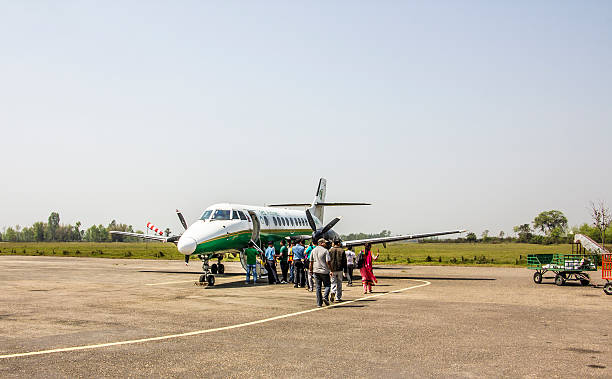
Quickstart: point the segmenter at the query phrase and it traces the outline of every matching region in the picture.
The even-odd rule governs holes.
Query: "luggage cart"
[[[606,280],[606,283],[603,288],[604,292],[608,295],[612,295],[612,254],[602,254],[602,279]]]
[[[554,280],[555,284],[559,286],[563,285],[568,281],[579,281],[581,285],[585,286],[590,284],[590,277],[587,271],[597,271],[596,261],[596,257],[592,255],[584,253],[576,254],[530,254],[527,258],[527,268],[537,271],[533,274],[533,279],[536,284],[542,283],[543,275],[549,271],[556,273]]]

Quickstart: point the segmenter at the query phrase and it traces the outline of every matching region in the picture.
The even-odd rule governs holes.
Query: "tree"
[[[483,242],[487,242],[489,239],[488,234],[489,236],[489,230],[484,230],[482,233],[482,240]]]
[[[505,233],[502,229],[502,231],[500,231],[499,236],[500,239],[503,240],[505,235]]]
[[[15,231],[12,227],[8,227],[5,232],[3,238],[4,241],[12,242],[16,242],[17,240],[17,235]]]
[[[35,222],[32,226],[32,227],[34,234],[34,239],[39,242],[44,241],[45,235],[45,224],[42,222]]]
[[[593,220],[593,224],[598,231],[601,236],[602,247],[606,248],[605,247],[606,231],[612,222],[612,215],[606,205],[603,201],[599,201],[597,205],[591,201],[591,216]]]
[[[52,212],[49,217],[48,220],[46,231],[46,239],[50,241],[54,241],[56,238],[56,233],[57,229],[59,226],[60,218],[59,213],[55,212]]]
[[[529,224],[521,224],[523,225],[514,226],[513,231],[518,234],[518,242],[521,242],[526,243],[530,242],[533,236],[531,232],[531,228]]]
[[[534,229],[540,229],[544,233],[550,236],[554,230],[556,232],[553,234],[562,234],[566,231],[567,227],[567,219],[561,211],[555,210],[541,212],[533,221]]]
[[[466,241],[471,242],[475,242],[477,241],[477,237],[475,233],[471,232],[466,235]]]
[[[72,233],[71,240],[76,241],[80,241],[82,238],[82,231],[80,230],[81,222],[79,221],[77,221],[72,231]]]

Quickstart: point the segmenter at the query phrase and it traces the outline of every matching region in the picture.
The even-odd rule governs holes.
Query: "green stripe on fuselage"
[[[245,248],[251,239],[252,231],[248,230],[231,233],[221,236],[199,243],[192,255],[207,254],[214,253],[219,251],[238,250]],[[291,237],[303,235],[309,235],[312,231],[309,229],[293,230],[271,229],[273,230],[262,230],[260,235],[262,242],[265,246],[270,240],[276,244],[287,237]]]

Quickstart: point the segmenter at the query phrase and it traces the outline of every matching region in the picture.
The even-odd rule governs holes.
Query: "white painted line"
[[[193,280],[177,281],[172,281],[168,282],[156,283],[144,284],[148,286],[153,286],[170,284],[181,283],[194,282],[197,280],[191,279]]]
[[[265,323],[277,320],[296,316],[312,312],[325,310],[331,308],[386,295],[392,293],[398,293],[417,288],[430,285],[430,281],[416,280],[424,283],[422,284],[387,292],[363,297],[358,299],[331,304],[330,306],[319,308],[314,308],[306,310],[277,316],[249,322],[222,327],[162,336],[114,342],[89,345],[78,346],[54,349],[20,353],[0,355],[0,359],[13,358],[47,354],[100,348],[114,346],[124,345],[164,340],[210,333],[221,331],[235,329]]]

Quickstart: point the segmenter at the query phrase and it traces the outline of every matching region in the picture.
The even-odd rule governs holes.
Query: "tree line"
[[[74,225],[66,224],[60,224],[60,216],[58,212],[52,212],[49,216],[47,222],[38,221],[29,226],[22,227],[18,225],[6,228],[0,235],[0,241],[9,242],[76,242],[80,241],[93,242],[133,242],[140,241],[140,238],[109,234],[110,231],[119,231],[141,233],[143,232],[139,230],[135,231],[131,225],[116,222],[116,220],[112,220],[107,226],[101,224],[92,226],[85,230],[81,229],[82,223],[77,221]],[[170,234],[169,229],[166,229],[166,235]]]

